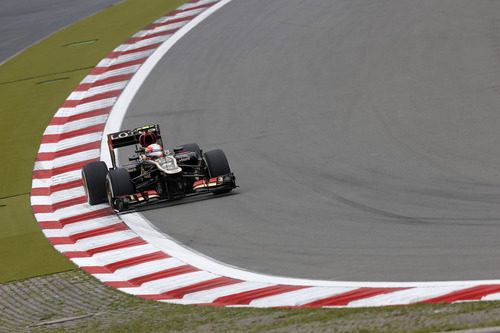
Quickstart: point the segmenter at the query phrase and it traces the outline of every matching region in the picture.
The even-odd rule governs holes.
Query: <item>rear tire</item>
[[[106,202],[107,197],[106,192],[106,176],[108,169],[105,162],[99,161],[86,164],[82,167],[82,180],[85,193],[87,200],[90,205],[94,205],[99,204]]]
[[[198,144],[196,143],[191,143],[182,145],[182,151],[185,152],[194,152],[196,153],[198,158],[202,157],[201,156],[201,150]]]
[[[124,168],[118,168],[110,170],[109,171],[106,176],[106,192],[109,205],[114,209],[118,211],[121,211],[125,209],[122,202],[114,199],[122,196],[129,195],[134,193],[134,186],[130,178],[129,172]]]

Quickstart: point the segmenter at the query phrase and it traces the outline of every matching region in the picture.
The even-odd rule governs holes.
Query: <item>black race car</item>
[[[118,212],[155,203],[179,199],[205,193],[213,193],[218,194],[230,192],[236,187],[235,176],[231,171],[224,152],[219,149],[203,152],[195,142],[176,147],[172,151],[164,150],[159,125],[155,124],[130,130],[124,130],[116,133],[108,134],[108,144],[113,168],[108,169],[106,163],[102,161],[85,164],[82,169],[82,178],[86,196],[90,205],[100,204],[107,201],[112,208]],[[135,146],[134,154],[129,157],[129,163],[118,166],[114,149],[128,146]]]

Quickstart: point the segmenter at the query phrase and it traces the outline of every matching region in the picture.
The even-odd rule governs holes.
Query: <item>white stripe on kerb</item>
[[[98,219],[91,220],[80,222],[67,224],[63,228],[55,229],[43,229],[42,232],[48,237],[67,237],[76,235],[81,233],[88,232],[104,227],[115,225],[122,223],[121,221],[115,219],[107,218],[100,218]],[[49,221],[58,221],[56,220],[46,220]]]
[[[74,164],[74,163],[86,161],[93,159],[99,159],[100,155],[100,149],[92,149],[60,157],[53,160],[41,161],[37,161],[34,166],[34,170],[51,170],[51,169],[65,166]]]
[[[293,291],[277,295],[261,298],[254,300],[250,303],[251,306],[258,307],[298,306],[310,303],[322,299],[354,290],[358,288],[342,287],[309,287],[307,288]]]
[[[109,67],[132,61],[141,59],[146,58],[153,53],[154,50],[145,50],[147,51],[136,52],[131,54],[119,55],[118,57],[114,58],[105,58],[99,62],[98,67]]]
[[[140,49],[140,48],[159,43],[161,43],[168,39],[171,35],[172,34],[168,35],[163,35],[150,38],[138,41],[136,43],[132,44],[123,44],[116,48],[114,52],[134,52],[134,50]]]
[[[122,280],[125,281],[145,276],[178,267],[184,265],[184,263],[175,258],[168,258],[166,259],[158,259],[128,267],[118,269],[115,273],[122,277]]]
[[[482,298],[481,300],[486,301],[499,301],[500,299],[500,293],[493,293],[495,294],[491,294],[483,297]]]
[[[62,185],[77,180],[81,180],[81,170],[75,170],[69,172],[60,174],[47,178],[33,179],[32,188],[47,188],[56,185]]]
[[[140,66],[140,64],[136,64],[136,65],[129,66],[112,70],[107,71],[101,74],[93,75],[89,75],[84,78],[81,82],[81,84],[90,84],[103,80],[117,76],[134,73],[137,71]]]
[[[98,124],[104,124],[109,116],[107,115],[99,115],[97,116],[81,119],[74,121],[68,122],[62,125],[48,125],[44,134],[45,135],[49,135],[65,133],[78,130],[92,126]]]
[[[215,275],[207,272],[201,271],[194,272],[178,275],[171,277],[148,282],[144,283],[140,287],[122,288],[118,289],[122,291],[130,294],[137,295],[159,294],[187,286],[206,281],[219,277]]]
[[[417,303],[432,298],[444,295],[464,288],[464,286],[443,286],[441,287],[418,287],[405,290],[396,291],[391,293],[383,294],[355,301],[349,303],[348,307],[365,307],[376,306],[380,304],[389,305],[403,305]]]
[[[115,82],[104,85],[96,86],[84,91],[75,91],[71,93],[67,100],[72,100],[77,101],[92,97],[96,95],[115,90],[119,90],[123,89],[128,82],[129,81],[123,81]]]
[[[98,253],[93,256],[95,260],[99,261],[104,265],[108,265],[108,264],[124,260],[158,252],[158,250],[153,246],[149,244],[145,244],[143,245],[139,245],[128,247],[122,249],[114,250],[103,252]]]
[[[62,140],[56,143],[46,143],[40,145],[39,153],[53,153],[67,149],[80,146],[82,145],[99,141],[100,142],[102,138],[102,132],[97,132],[99,133],[94,133],[82,135]]]
[[[208,303],[212,302],[218,298],[236,294],[253,290],[268,287],[272,284],[256,282],[244,281],[243,282],[220,287],[202,291],[188,294],[184,296],[184,299],[193,301],[197,303]]]
[[[81,251],[87,251],[118,243],[132,239],[137,238],[137,234],[129,230],[122,231],[118,231],[111,234],[101,235],[86,238],[78,240],[74,245]]]

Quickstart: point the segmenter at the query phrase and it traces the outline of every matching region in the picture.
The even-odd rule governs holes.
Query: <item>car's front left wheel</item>
[[[130,178],[128,171],[124,168],[110,169],[106,176],[106,192],[109,204],[114,210],[118,211],[122,211],[127,208],[124,205],[123,200],[120,200],[121,197],[135,193],[134,192],[134,186]]]

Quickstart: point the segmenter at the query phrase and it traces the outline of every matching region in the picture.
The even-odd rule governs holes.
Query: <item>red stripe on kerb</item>
[[[73,223],[99,218],[113,215],[113,210],[109,207],[107,207],[102,209],[93,211],[86,213],[66,218],[60,220],[60,223],[64,226]]]
[[[55,159],[55,158],[69,155],[81,152],[100,148],[101,142],[102,141],[96,141],[94,142],[88,143],[83,145],[77,146],[62,150],[59,150],[55,152],[48,152],[38,153],[37,156],[37,161],[49,161]]]
[[[87,273],[92,274],[110,274],[113,272],[111,272],[104,267],[102,266],[81,266],[80,268],[86,271]]]
[[[43,222],[39,222],[41,229],[61,229],[63,226],[57,221],[41,221]]]
[[[33,173],[33,179],[42,179],[51,178],[52,176],[72,171],[79,170],[86,164],[89,163],[99,161],[98,157],[95,158],[71,164],[56,168],[44,170],[35,170]]]
[[[157,43],[149,45],[142,47],[129,50],[125,51],[120,51],[114,52],[109,55],[111,57],[117,57],[121,55],[124,55],[131,54],[148,50],[152,49],[156,49],[158,47],[162,44],[162,42],[158,42],[160,43]]]
[[[123,248],[144,245],[148,243],[141,238],[137,237],[131,239],[120,242],[115,243],[99,247],[85,251],[91,255],[93,255],[97,253],[109,251]]]
[[[161,294],[141,295],[137,295],[141,297],[154,300],[171,299],[181,299],[187,294],[198,292],[202,291],[221,287],[242,282],[241,280],[237,280],[224,277],[220,277],[214,279],[205,281],[184,287],[173,290]]]
[[[66,252],[63,252],[63,256],[64,254],[68,259],[77,258],[90,257],[92,256],[88,253],[84,251],[70,251]]]
[[[302,286],[296,286],[278,285],[266,287],[226,296],[218,298],[210,304],[223,306],[226,305],[248,305],[252,301],[256,299],[262,298],[293,291],[302,289],[310,287]]]
[[[159,251],[152,253],[131,258],[117,262],[107,265],[106,266],[109,270],[113,272],[117,270],[118,269],[152,261],[162,259],[169,258],[170,256],[160,251]]]
[[[191,15],[193,16],[189,16],[175,19],[169,20],[165,22],[159,23],[153,23],[146,27],[145,30],[152,30],[157,28],[158,27],[165,26],[171,24],[182,22],[184,21],[188,21],[195,18],[198,15]],[[128,42],[129,41],[125,42],[128,43]]]
[[[179,30],[179,28],[175,28],[177,29],[172,29],[159,32],[140,37],[133,37],[129,39],[128,43],[131,44],[141,41],[153,38],[172,34]]]
[[[198,269],[192,266],[187,265],[180,266],[146,275],[126,281],[118,281],[105,283],[112,287],[118,288],[137,287],[144,283],[174,276],[188,273],[192,272],[199,271]]]
[[[79,179],[77,180],[65,183],[54,185],[49,187],[37,188],[32,188],[31,192],[31,196],[48,196],[55,192],[56,192],[73,188],[82,186],[82,181],[83,180]]]
[[[63,252],[64,255],[69,258],[90,257],[97,253],[101,252],[105,252],[113,250],[119,249],[136,246],[147,244],[145,241],[138,237],[132,239],[96,248],[85,251],[73,251]]]
[[[199,271],[200,270],[190,265],[184,265],[165,270],[147,275],[136,278],[129,280],[132,284],[136,285],[140,285],[147,282],[160,279],[188,273],[193,272]]]
[[[41,142],[42,144],[49,143],[56,143],[62,140],[71,138],[83,135],[97,133],[103,131],[105,123],[101,123],[103,124],[99,124],[80,129],[59,134],[52,134],[44,135]]]
[[[102,74],[106,72],[118,69],[125,68],[130,66],[139,65],[143,63],[147,60],[148,57],[143,57],[145,58],[138,59],[131,61],[125,62],[118,64],[106,67],[95,67],[91,72],[89,75],[97,75]],[[111,57],[107,57],[105,58],[109,58]]]
[[[68,237],[69,238],[75,242],[82,239],[92,237],[103,235],[120,231],[128,230],[128,227],[123,223],[118,223],[113,225],[100,228],[89,231],[83,232],[76,234],[74,234]]]
[[[54,245],[63,245],[74,244],[75,242],[71,239],[68,237],[48,237],[48,240]]]
[[[215,2],[210,2],[212,3],[209,3],[201,5],[194,7],[184,9],[180,10],[175,10],[168,14],[166,15],[169,16],[173,16],[183,12],[185,12],[198,9],[209,7],[215,4]],[[191,3],[195,3],[199,1],[193,1],[195,2],[189,2]]]
[[[459,301],[476,300],[480,300],[485,296],[491,294],[500,292],[500,285],[480,285],[474,287],[456,291],[435,298],[429,299],[419,303],[450,303]]]
[[[109,98],[118,97],[124,89],[117,89],[119,90],[115,90],[106,92],[99,94],[94,95],[80,100],[67,100],[63,103],[62,107],[64,108],[68,108],[75,107],[79,105],[97,101]]]
[[[336,295],[313,302],[309,303],[299,306],[300,307],[313,307],[336,306],[344,306],[349,304],[350,302],[379,295],[385,294],[407,289],[409,288],[360,288],[348,292]]]
[[[81,197],[76,197],[71,199],[60,202],[55,203],[52,205],[54,210],[58,210],[58,209],[70,207],[75,205],[82,204],[87,202],[87,200],[86,196],[79,196]]]
[[[54,204],[50,205],[32,205],[32,209],[34,213],[52,213],[56,210],[62,208],[68,207],[87,202],[86,198],[85,196],[81,196]]]
[[[32,205],[32,209],[33,213],[51,213],[55,210],[52,207],[52,205]]]
[[[69,122],[84,119],[101,115],[109,114],[110,111],[112,107],[107,107],[103,108],[97,109],[91,111],[79,113],[71,116],[65,117],[54,117],[50,123],[49,125],[63,125]]]
[[[129,81],[134,74],[135,73],[128,73],[130,74],[125,74],[113,76],[104,79],[89,83],[83,83],[78,86],[75,90],[76,91],[86,91],[93,87],[96,87],[123,81]]]

